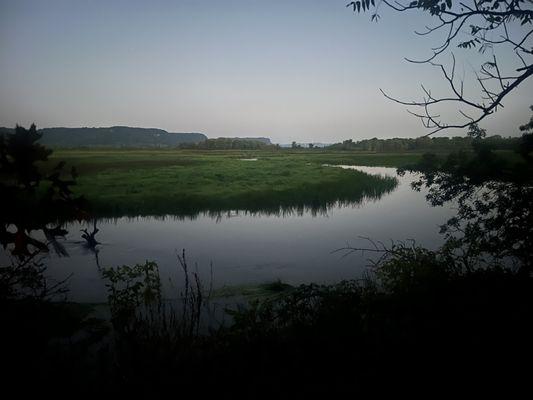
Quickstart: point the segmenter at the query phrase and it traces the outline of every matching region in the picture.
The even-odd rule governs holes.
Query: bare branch
[[[427,58],[418,60],[410,58],[404,58],[409,62],[419,64],[429,64],[439,68],[450,90],[451,95],[440,97],[435,96],[429,87],[422,85],[423,97],[421,101],[404,101],[391,96],[380,90],[387,99],[409,107],[422,108],[422,112],[408,111],[413,115],[421,119],[424,126],[431,130],[430,135],[443,129],[456,128],[464,128],[483,119],[497,111],[499,107],[503,107],[502,100],[533,74],[533,29],[523,29],[527,26],[533,25],[533,2],[529,0],[464,0],[458,3],[453,0],[431,1],[410,1],[406,3],[395,1],[381,0],[375,8],[382,4],[398,12],[418,11],[427,13],[438,20],[435,25],[426,25],[423,31],[414,30],[416,35],[425,36],[438,32],[444,33],[444,39],[440,45],[432,48],[432,55]],[[479,96],[467,98],[464,93],[464,80],[456,81],[456,62],[455,55],[451,53],[451,64],[447,67],[435,60],[446,53],[454,43],[462,49],[477,48],[483,55],[489,48],[492,54],[490,59],[480,65],[474,80],[478,85]],[[457,108],[457,113],[464,121],[450,123],[440,121],[439,113],[431,110],[434,106],[449,103],[465,105],[467,109]],[[524,66],[511,72],[503,70],[495,55],[500,48],[514,53],[519,63]],[[368,11],[369,5],[360,1],[348,3],[356,12]],[[470,35],[470,40],[459,40],[460,35]]]

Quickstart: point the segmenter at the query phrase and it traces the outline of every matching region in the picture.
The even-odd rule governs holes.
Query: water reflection
[[[316,217],[327,217],[332,210],[343,208],[351,208],[356,209],[364,206],[366,203],[379,201],[383,196],[392,192],[395,188],[391,188],[382,191],[366,193],[363,197],[351,200],[338,200],[315,205],[309,204],[302,204],[290,206],[279,206],[271,208],[266,208],[254,210],[244,209],[216,210],[200,211],[190,214],[176,214],[141,216],[143,215],[133,216],[104,217],[98,219],[99,222],[116,224],[124,221],[131,222],[150,220],[157,221],[174,221],[195,220],[199,218],[206,218],[214,220],[215,223],[219,223],[226,219],[242,217],[267,217],[286,218],[294,216],[299,217],[309,216]]]
[[[414,239],[428,248],[435,248],[443,242],[437,228],[454,213],[448,208],[432,208],[426,203],[424,191],[414,192],[408,184],[415,178],[409,174],[399,179],[395,188],[375,196],[369,194],[357,202],[335,201],[322,208],[310,207],[278,207],[277,211],[269,210],[235,210],[197,213],[193,216],[129,217],[103,219],[87,224],[72,223],[68,226],[71,236],[62,243],[70,254],[70,258],[60,258],[52,254],[48,256],[49,273],[59,278],[66,276],[74,270],[74,276],[68,281],[72,300],[94,302],[106,301],[107,290],[97,269],[126,264],[132,265],[150,260],[159,263],[162,279],[170,289],[183,284],[175,250],[186,249],[190,262],[207,283],[211,280],[211,262],[213,266],[213,284],[216,289],[226,285],[243,285],[270,282],[279,279],[293,285],[312,282],[330,283],[359,276],[368,268],[367,256],[355,255],[343,258],[341,254],[330,254],[333,250],[350,245],[364,244],[359,237],[369,237],[377,241]],[[86,239],[74,237],[81,229],[88,234],[95,232],[96,245],[93,252],[86,244]],[[364,172],[394,175],[396,169],[367,167]]]

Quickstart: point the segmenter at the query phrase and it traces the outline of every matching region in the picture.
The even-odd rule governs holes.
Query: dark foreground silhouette
[[[479,271],[458,276],[450,276],[438,270],[429,258],[417,266],[411,282],[400,281],[383,291],[373,282],[344,282],[334,286],[303,285],[276,299],[255,304],[232,313],[233,323],[210,332],[198,331],[199,297],[185,314],[153,296],[151,306],[135,312],[112,303],[112,323],[91,318],[88,307],[66,303],[20,302],[8,304],[3,315],[3,361],[8,368],[4,387],[23,393],[28,392],[85,395],[115,394],[152,396],[165,393],[194,394],[256,398],[291,394],[302,395],[378,392],[391,385],[401,391],[427,386],[444,387],[507,385],[515,387],[530,381],[528,365],[532,355],[533,280],[501,270]]]

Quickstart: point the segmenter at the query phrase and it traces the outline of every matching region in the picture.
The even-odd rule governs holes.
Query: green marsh
[[[340,164],[394,166],[404,165],[416,159],[418,155],[353,154],[340,152],[292,152],[288,151],[268,152],[219,151],[208,152],[154,150],[60,150],[55,152],[51,161],[65,160],[69,166],[75,166],[80,174],[76,188],[77,193],[82,194],[90,201],[94,214],[100,217],[162,215],[193,216],[203,212],[222,212],[230,210],[241,210],[271,214],[300,210],[323,211],[337,203],[356,204],[367,198],[375,199],[394,189],[397,184],[395,179],[368,175],[362,172],[326,167],[322,164]],[[255,157],[258,161],[242,161]]]

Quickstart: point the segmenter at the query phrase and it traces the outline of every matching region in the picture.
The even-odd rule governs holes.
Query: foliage
[[[522,151],[522,161],[513,163],[499,157],[482,140],[483,133],[474,126],[470,129],[475,138],[472,143],[474,152],[474,157],[467,157],[462,153],[452,153],[443,159],[429,154],[424,157],[421,162],[405,169],[410,171],[421,173],[420,179],[412,184],[417,191],[426,186],[429,190],[427,197],[432,205],[439,206],[453,201],[457,206],[457,214],[441,227],[441,232],[445,234],[448,245],[461,253],[463,258],[478,267],[485,265],[508,264],[526,275],[531,273],[533,268],[530,242],[533,243],[533,185],[533,165],[528,151]],[[529,135],[525,134],[521,140],[527,143]],[[521,143],[519,148],[524,150],[528,146]]]
[[[528,123],[524,124],[525,125],[520,126],[520,130],[523,132],[521,144],[517,151],[521,156],[531,162],[531,152],[533,152],[533,114]],[[531,111],[533,111],[533,106],[530,106]]]
[[[486,137],[486,130],[481,128],[475,123],[472,123],[468,128],[468,136],[472,138],[474,142],[475,141],[478,141]]]
[[[159,305],[161,302],[161,285],[158,267],[155,262],[146,261],[146,264],[137,264],[132,267],[125,265],[119,267],[102,269],[102,277],[108,281],[106,285],[109,291],[108,301],[115,326],[126,332],[130,332],[135,329],[131,324],[139,307],[142,306],[149,308],[154,304]]]
[[[209,139],[196,143],[185,143],[180,145],[180,148],[187,149],[210,150],[257,150],[264,149],[274,150],[279,149],[279,145],[275,145],[271,144],[269,139],[263,139],[227,138],[218,138],[214,139]]]
[[[457,263],[453,256],[447,252],[445,247],[440,251],[433,251],[416,245],[414,242],[409,245],[400,242],[398,243],[393,243],[390,248],[382,248],[382,256],[378,261],[374,263],[375,272],[379,282],[386,291],[397,293],[407,293],[421,289],[429,291],[433,290],[435,286],[441,285],[458,276],[463,272],[462,266]]]
[[[471,385],[493,376],[501,382],[513,382],[523,371],[514,368],[511,374],[508,365],[519,365],[531,351],[527,332],[531,332],[529,320],[533,314],[532,279],[520,277],[507,270],[495,268],[457,273],[442,268],[441,253],[401,245],[376,267],[380,277],[377,281],[348,281],[333,285],[302,285],[282,298],[256,304],[235,314],[235,323],[229,330],[231,352],[239,364],[260,368],[261,374],[253,383],[274,381],[285,390],[298,388],[309,394],[327,389],[329,393],[359,393],[363,390],[374,390],[383,382],[403,382],[414,379],[428,384]],[[249,374],[234,366],[233,374],[249,379]]]
[[[299,286],[274,297],[231,311],[232,323],[219,329],[202,333],[183,328],[184,321],[174,308],[157,307],[159,296],[148,296],[148,303],[155,313],[152,317],[144,306],[144,291],[151,283],[135,291],[136,295],[120,297],[141,306],[127,324],[135,329],[123,329],[121,320],[114,319],[113,342],[98,365],[85,362],[87,354],[83,353],[77,362],[43,371],[44,380],[39,390],[49,390],[66,374],[71,378],[73,394],[85,387],[85,393],[160,394],[180,388],[184,393],[201,390],[201,394],[250,398],[260,387],[263,396],[270,397],[280,393],[310,395],[314,393],[353,394],[375,390],[382,381],[399,383],[415,379],[430,385],[477,385],[487,379],[508,383],[526,379],[528,371],[519,367],[531,357],[531,318],[533,314],[533,280],[502,268],[468,271],[457,268],[440,268],[448,264],[442,251],[430,251],[417,246],[398,243],[383,250],[388,254],[375,264],[376,278],[345,281],[332,285],[309,284]],[[152,262],[133,267],[114,269],[112,280],[125,290],[131,277],[130,289],[149,275],[148,282],[157,282],[153,274],[157,268]]]
[[[181,384],[188,386],[186,377],[193,373],[196,359],[205,339],[205,335],[212,334],[214,338],[216,333],[200,332],[204,312],[211,312],[208,301],[211,295],[211,288],[205,289],[196,272],[190,270],[184,250],[177,257],[179,266],[185,277],[185,285],[175,298],[165,299],[163,295],[162,284],[157,263],[150,261],[132,266],[123,265],[119,267],[103,269],[103,274],[109,294],[108,299],[114,331],[113,338],[113,353],[117,363],[111,372],[121,379],[120,388],[135,392],[138,388],[142,390],[148,386],[153,390],[159,390],[154,386],[159,382],[171,379],[169,374],[176,374],[182,378]]]
[[[45,382],[43,370],[53,370],[58,366],[66,372],[62,379],[76,381],[80,379],[70,367],[78,364],[72,360],[90,359],[91,348],[107,333],[107,327],[91,315],[92,307],[66,303],[57,297],[68,291],[64,281],[56,282],[46,279],[44,257],[51,247],[60,255],[67,255],[66,251],[56,239],[67,233],[62,224],[67,220],[84,217],[86,204],[83,199],[74,195],[71,188],[75,185],[76,172],[73,168],[69,174],[64,172],[65,163],[59,162],[45,169],[42,164],[48,162],[52,151],[38,143],[41,135],[33,124],[28,131],[18,125],[12,134],[0,135],[0,196],[2,200],[0,215],[0,240],[6,255],[5,264],[0,266],[0,301],[2,336],[0,352],[5,365],[9,366],[3,375],[4,388],[5,392],[20,392],[22,388],[42,386]]]
[[[19,295],[45,296],[50,290],[43,277],[44,267],[36,258],[39,254],[48,252],[50,244],[60,254],[67,254],[56,239],[59,236],[64,236],[67,232],[62,226],[63,222],[70,219],[80,219],[85,217],[84,210],[86,206],[83,198],[75,196],[72,190],[77,174],[74,168],[70,171],[70,176],[65,179],[64,162],[59,162],[45,172],[41,166],[53,152],[36,142],[42,137],[33,124],[28,131],[18,125],[13,135],[0,136],[0,193],[3,204],[0,214],[0,244],[16,258],[11,261],[11,265],[2,267],[0,276],[2,296],[12,297]],[[40,231],[46,242],[34,233]]]
[[[35,300],[42,300],[46,298],[50,298],[65,294],[69,289],[64,285],[67,279],[57,282],[51,282],[45,277],[46,267],[43,262],[39,258],[39,253],[20,259],[11,259],[9,265],[0,266],[0,303],[10,300],[18,299],[31,298]]]
[[[185,279],[184,289],[177,296],[178,300],[176,304],[163,298],[163,293],[158,264],[152,261],[147,261],[143,264],[137,264],[133,266],[124,265],[119,267],[112,267],[103,269],[102,274],[108,289],[108,303],[110,307],[113,325],[120,335],[141,337],[141,334],[154,335],[174,335],[174,340],[191,340],[199,335],[201,312],[210,296],[212,289],[206,290],[199,278],[197,272],[191,272],[185,255],[185,250],[176,256]]]
[[[350,139],[328,146],[327,150],[346,150],[363,151],[383,153],[392,152],[422,151],[443,152],[448,152],[462,150],[470,150],[473,140],[471,135],[465,137],[457,136],[452,138],[446,137],[438,137],[402,138],[381,139],[375,138],[358,141],[354,141]],[[484,139],[486,143],[490,143],[493,148],[499,150],[514,150],[518,148],[520,142],[519,138],[504,138],[498,135],[495,135]]]

